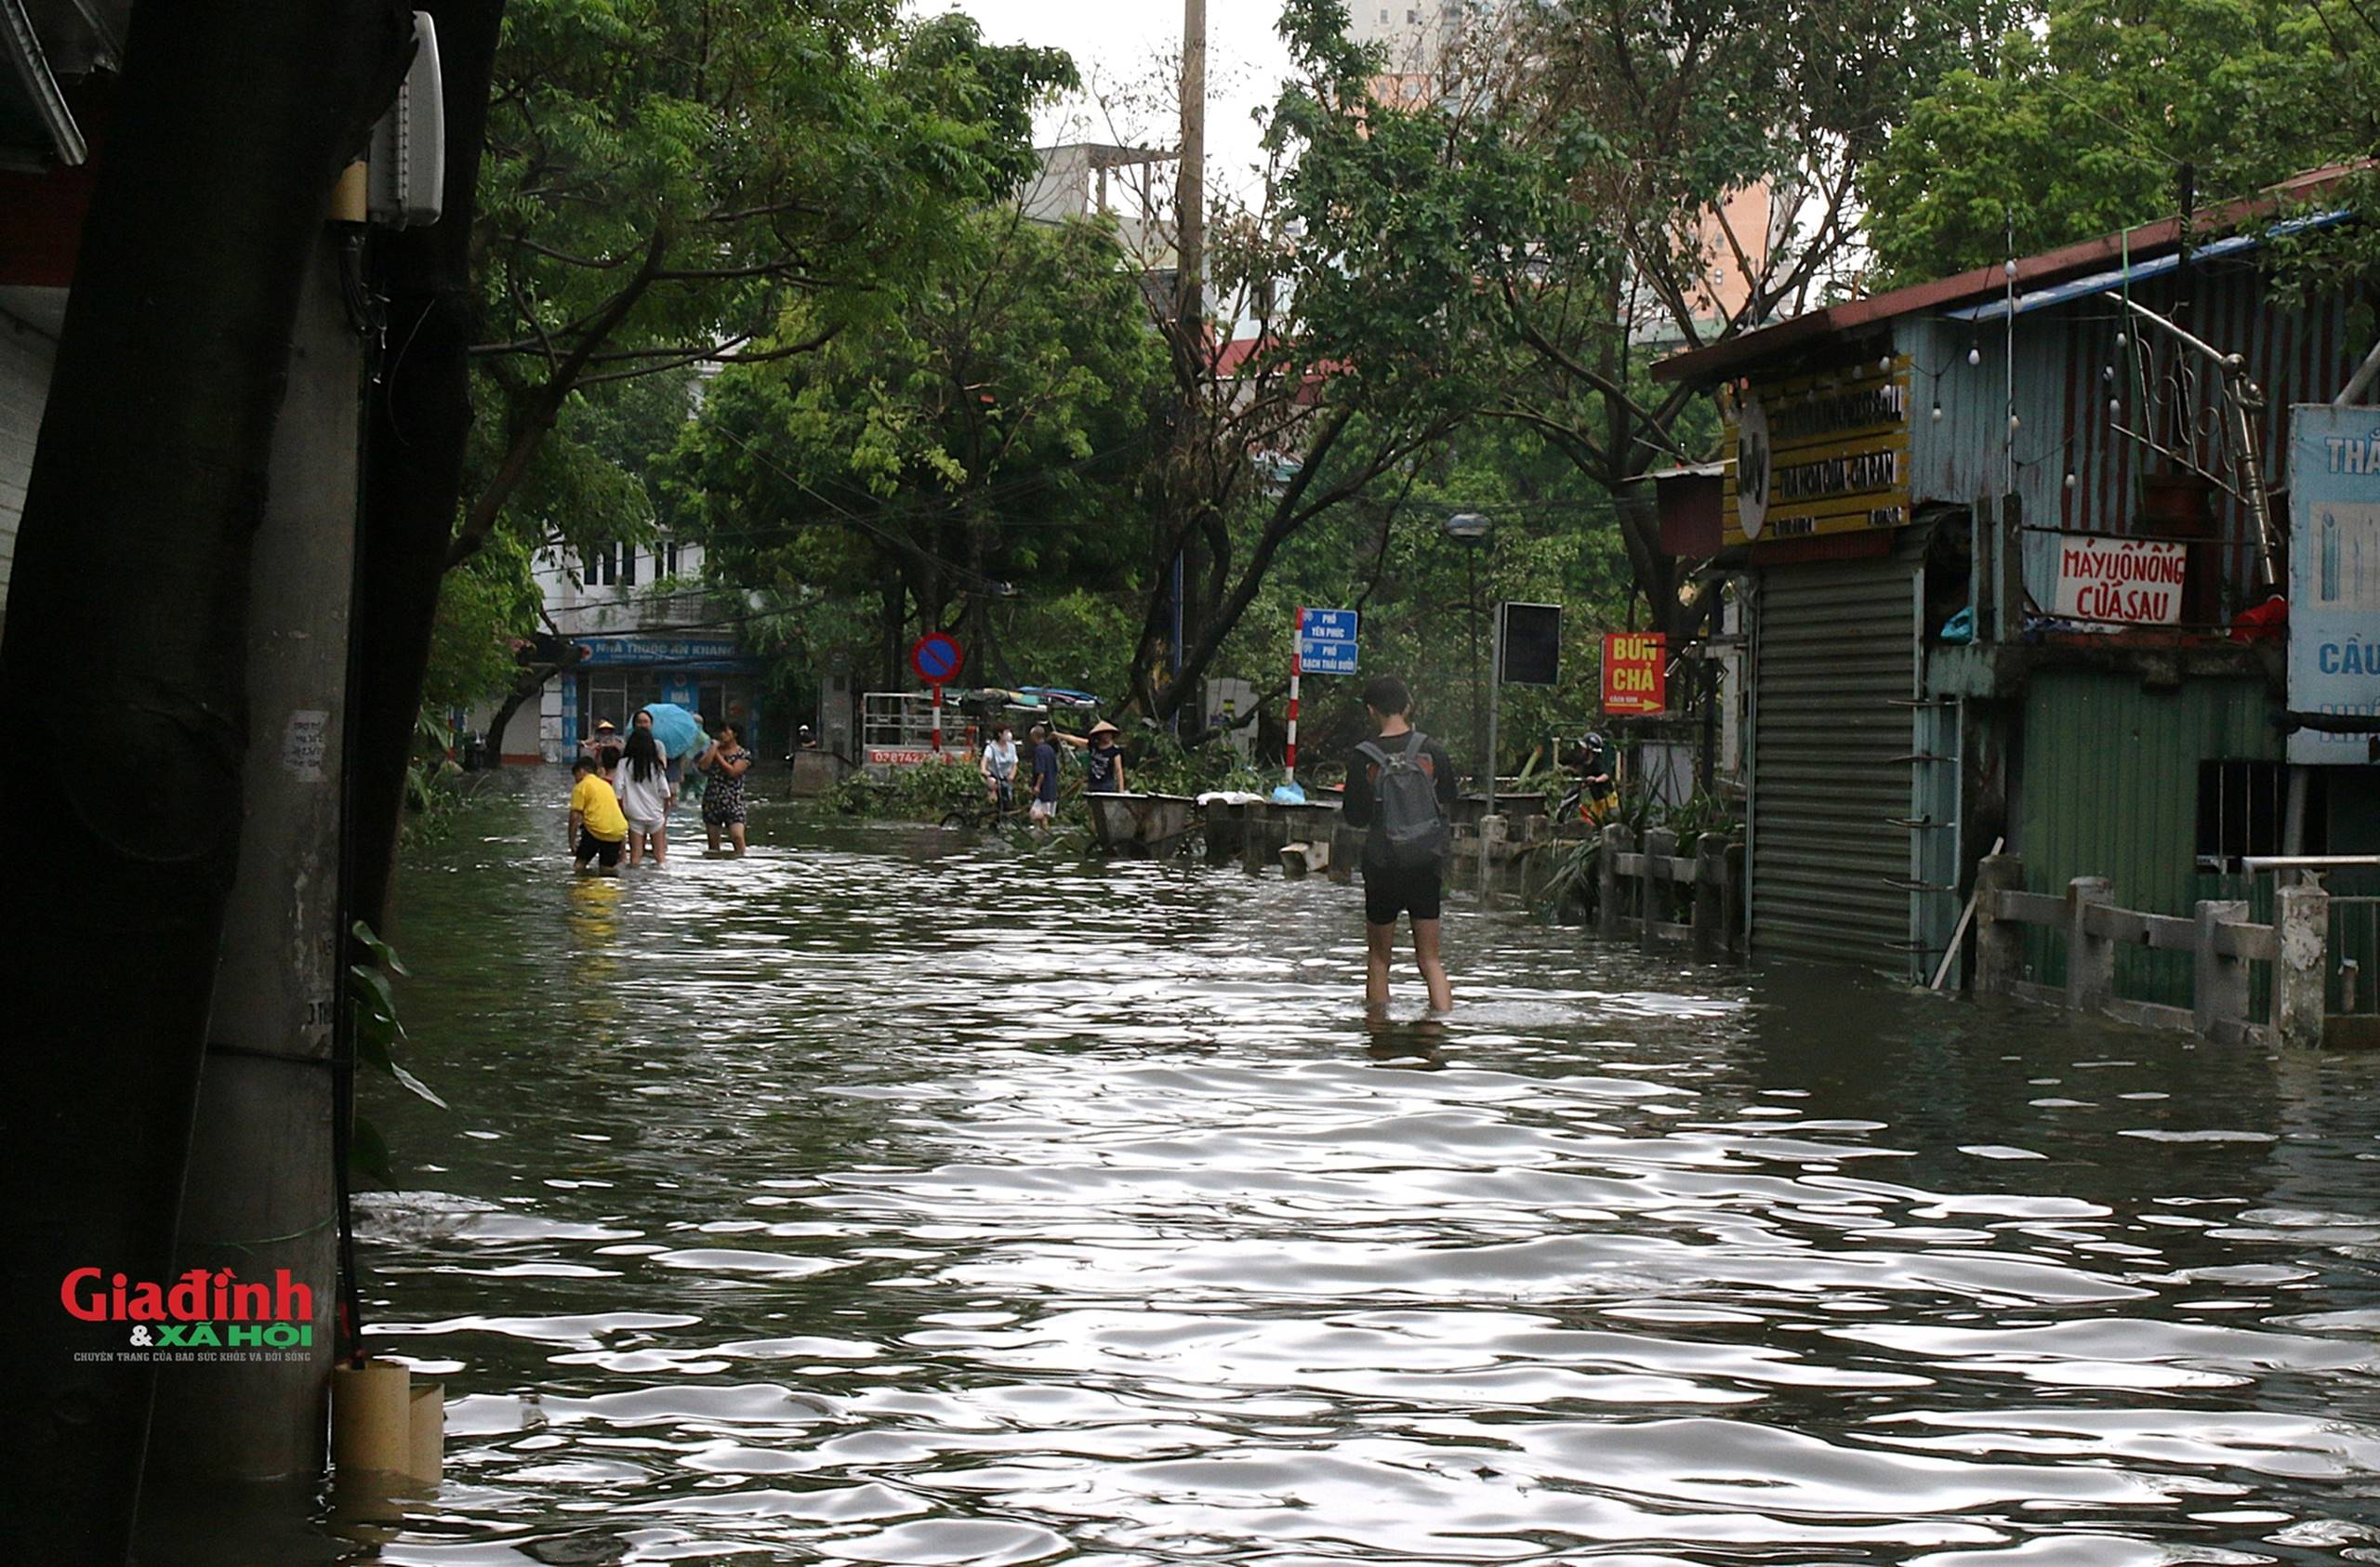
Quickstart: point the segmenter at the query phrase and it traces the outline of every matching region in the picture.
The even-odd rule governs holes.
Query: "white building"
[[[701,585],[703,547],[664,538],[644,544],[601,546],[582,553],[549,548],[535,568],[551,633],[537,653],[547,663],[563,647],[578,650],[575,658],[511,714],[497,746],[505,762],[557,761],[571,757],[602,720],[626,731],[633,713],[650,702],[671,702],[713,720],[724,717],[746,726],[746,740],[760,750],[759,661],[741,652],[742,612]],[[471,716],[473,732],[483,732],[496,716],[494,704]]]

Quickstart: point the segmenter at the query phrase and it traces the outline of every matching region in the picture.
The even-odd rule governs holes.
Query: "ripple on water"
[[[448,1483],[378,1547],[389,1562],[1240,1562],[1272,1567],[1587,1560],[1607,1567],[1868,1563],[2020,1567],[2309,1560],[2379,1547],[2352,1515],[2380,1480],[2375,1209],[2358,1159],[2380,1131],[2380,1100],[2241,1055],[2050,1014],[2001,1015],[1837,977],[1698,970],[1593,946],[1456,897],[1447,929],[1461,1004],[1452,1020],[1364,1026],[1353,889],[1200,867],[1104,867],[929,831],[814,826],[763,805],[750,855],[590,885],[553,874],[554,780],[535,774],[470,832],[407,866],[402,930],[414,1065],[456,1108],[375,1099],[408,1189],[364,1203],[375,1347],[441,1374],[448,1389]]]

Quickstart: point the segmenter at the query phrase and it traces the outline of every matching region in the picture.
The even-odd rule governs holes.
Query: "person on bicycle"
[[[1012,807],[1013,787],[1019,758],[1012,725],[1001,724],[997,732],[997,737],[984,747],[979,769],[985,786],[987,803],[1003,815]]]

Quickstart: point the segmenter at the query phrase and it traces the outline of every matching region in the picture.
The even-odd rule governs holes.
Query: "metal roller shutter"
[[[1751,943],[1755,955],[1856,963],[1906,976],[1910,968],[1911,915],[1911,699],[1916,693],[1916,595],[1913,540],[1884,558],[1771,568],[1760,579],[1756,629],[1750,860]]]

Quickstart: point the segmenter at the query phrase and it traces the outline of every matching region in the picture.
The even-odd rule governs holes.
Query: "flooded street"
[[[1363,1027],[1357,889],[1223,867],[1086,863],[959,836],[756,810],[748,860],[703,860],[697,835],[666,871],[573,880],[553,773],[520,776],[404,871],[400,929],[411,1064],[454,1108],[368,1089],[404,1190],[372,1203],[363,1255],[376,1346],[445,1380],[448,1481],[381,1549],[387,1562],[1380,1563],[1967,1563],[2033,1567],[2380,1560],[2380,1072],[2355,1057],[2306,1063],[2041,1012],[1996,1013],[1831,974],[1707,970],[1607,950],[1457,898],[1446,939],[1460,1006],[1449,1024]],[[1398,1016],[1421,1007],[1419,978],[1399,968]]]

